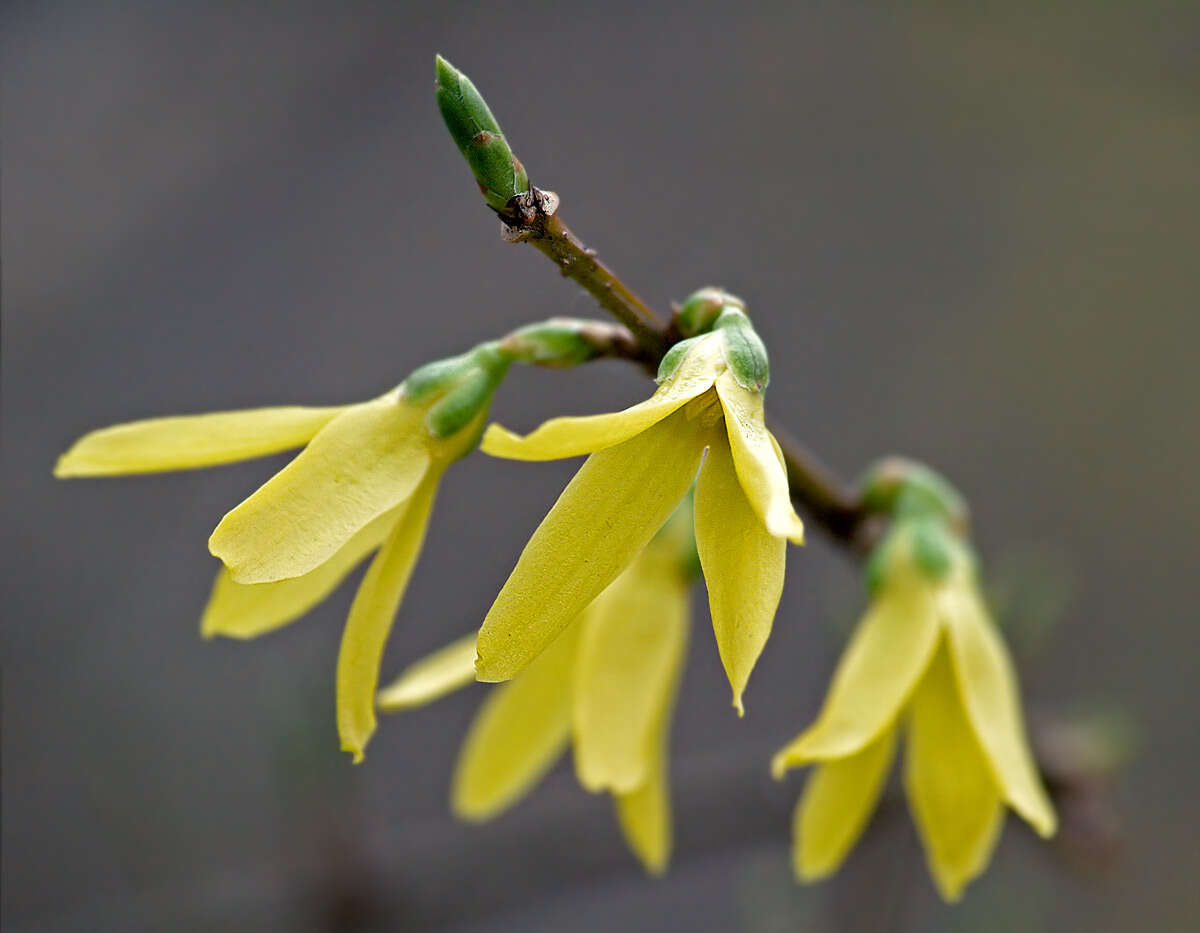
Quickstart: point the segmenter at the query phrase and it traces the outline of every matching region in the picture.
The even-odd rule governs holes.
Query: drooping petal
[[[460,751],[452,786],[452,809],[459,818],[474,821],[488,820],[517,801],[534,786],[564,752],[569,741],[571,725],[571,688],[580,628],[572,625],[515,680],[493,690],[477,714]]]
[[[627,844],[641,862],[646,871],[653,876],[659,876],[666,870],[672,847],[672,819],[665,737],[656,736],[650,756],[646,778],[641,785],[631,791],[613,795],[618,822]]]
[[[771,534],[801,545],[804,541],[803,524],[792,505],[786,472],[777,443],[765,426],[762,394],[742,388],[728,371],[716,379],[716,389],[724,411],[726,429],[738,477],[747,497],[759,518]]]
[[[401,506],[381,515],[359,531],[328,560],[304,575],[271,583],[251,584],[236,584],[225,566],[219,571],[201,621],[201,631],[204,637],[221,636],[245,639],[253,638],[281,627],[301,616],[327,597],[364,557],[384,542],[403,510]]]
[[[630,440],[589,457],[529,540],[512,572],[487,615],[479,634],[477,676],[482,681],[501,681],[516,675],[567,627],[570,622],[622,572],[668,518],[693,481],[704,448],[700,427],[678,412]]]
[[[205,467],[264,456],[304,445],[336,416],[346,410],[345,406],[321,407],[288,406],[148,419],[109,427],[90,432],[78,440],[58,459],[53,474],[60,478],[136,474]]]
[[[911,701],[904,775],[904,783],[913,816],[935,884],[944,899],[954,901],[960,897],[965,885],[985,869],[997,840],[1004,814],[1001,797],[987,760],[967,719],[947,649],[939,648]]]
[[[578,624],[582,629],[573,696],[573,729],[576,772],[582,786],[591,791],[629,792],[648,781],[659,721],[672,698],[686,644],[688,616],[687,586],[675,555],[652,553],[653,543],[581,614]]]
[[[718,340],[703,340],[686,356],[672,376],[664,380],[652,397],[623,411],[592,416],[555,418],[544,423],[528,435],[521,437],[496,424],[488,426],[480,449],[492,456],[524,460],[550,460],[582,455],[605,449],[626,441],[656,424],[711,387],[722,365]]]
[[[1054,810],[1038,775],[1023,726],[1016,675],[1006,648],[972,584],[956,592],[954,604],[947,613],[950,652],[969,720],[991,766],[994,777],[1008,803],[1044,838],[1054,834],[1057,822]]]
[[[797,879],[804,881],[815,881],[833,874],[840,866],[864,830],[883,790],[895,751],[897,729],[889,728],[856,754],[819,764],[808,778],[801,798],[796,807],[793,824],[793,866]]]
[[[892,723],[927,667],[941,633],[932,591],[917,575],[895,574],[861,621],[839,663],[828,696],[815,723],[773,758],[772,769],[777,778],[789,768],[813,762],[846,757],[862,749]]]
[[[372,562],[355,597],[343,632],[337,665],[337,720],[342,749],[353,754],[356,763],[362,761],[364,749],[376,726],[375,697],[384,647],[422,545],[439,478],[431,475],[417,487],[392,532]]]
[[[426,473],[430,460],[418,410],[398,400],[393,392],[376,400],[351,407],[330,422],[292,462],[224,517],[210,538],[209,550],[229,567],[234,581],[241,583],[260,583],[301,576],[330,558],[363,526],[408,498]]]
[[[376,698],[378,707],[384,711],[397,712],[423,706],[453,691],[475,682],[474,658],[477,633],[472,632],[410,665],[387,687],[381,690]]]
[[[733,704],[740,716],[744,713],[742,696],[751,672],[769,636],[783,586],[786,555],[786,540],[772,535],[753,510],[738,480],[728,443],[721,432],[711,444],[697,482],[695,498],[695,528],[697,548],[709,595],[710,611],[720,655],[732,689]]]

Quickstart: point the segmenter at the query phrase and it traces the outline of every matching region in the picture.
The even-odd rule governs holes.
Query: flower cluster
[[[359,761],[376,726],[375,711],[419,706],[473,681],[497,682],[465,739],[454,779],[452,807],[465,820],[489,819],[521,797],[570,746],[579,782],[589,791],[611,793],[625,838],[650,873],[664,871],[672,845],[666,742],[688,637],[690,580],[703,572],[715,637],[738,715],[752,670],[768,639],[783,587],[787,544],[803,542],[803,525],[793,508],[782,451],[764,423],[767,353],[738,298],[707,288],[681,306],[652,397],[621,412],[550,420],[523,438],[487,420],[492,397],[513,362],[570,366],[610,351],[609,339],[589,323],[555,319],[420,368],[395,389],[366,403],[326,408],[272,408],[136,422],[88,433],[60,458],[55,474],[69,478],[204,467],[304,446],[298,456],[222,519],[208,541],[222,564],[202,619],[202,633],[247,639],[277,629],[307,612],[373,553],[345,625],[337,665],[337,723],[342,747]],[[961,501],[941,480],[915,465],[890,463],[869,476],[862,501],[891,524],[867,563],[873,601],[836,674],[827,703],[815,723],[775,757],[774,772],[815,764],[795,816],[796,871],[803,880],[823,877],[844,860],[882,793],[899,734],[906,735],[905,786],[938,889],[950,900],[986,865],[1007,804],[1044,835],[1054,830],[1054,816],[1027,749],[1012,666],[979,596]],[[539,460],[589,455],[525,546],[478,630],[411,666],[390,687],[377,691],[383,650],[421,547],[439,482],[446,468],[478,447],[494,457]]]

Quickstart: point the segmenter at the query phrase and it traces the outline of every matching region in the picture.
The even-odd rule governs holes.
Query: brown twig
[[[560,219],[557,212],[560,201],[556,194],[530,186],[529,193],[512,198],[506,210],[496,212],[502,221],[502,235],[507,242],[528,242],[553,261],[563,275],[575,281],[630,331],[633,339],[625,356],[653,372],[672,341],[671,323],[666,323],[583,244]],[[870,537],[871,514],[819,460],[774,423],[771,427],[782,448],[793,501],[830,537],[858,553]]]

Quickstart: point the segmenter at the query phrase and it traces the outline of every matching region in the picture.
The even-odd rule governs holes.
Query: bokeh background
[[[3,921],[11,931],[440,929],[521,930],[1185,930],[1200,909],[1196,597],[1200,192],[1200,5],[1153,3],[864,4],[304,3],[285,4],[9,3],[0,14],[3,79]],[[698,592],[694,639],[672,742],[677,854],[666,880],[649,882],[623,848],[606,798],[586,795],[562,765],[517,809],[484,828],[456,825],[445,805],[457,745],[486,687],[384,722],[360,768],[338,751],[333,721],[333,662],[352,584],[299,623],[255,643],[202,642],[196,626],[215,567],[204,546],[214,522],[284,460],[147,478],[55,483],[54,457],[86,429],[136,417],[292,402],[326,404],[371,397],[422,363],[536,318],[599,313],[535,251],[504,244],[441,125],[432,97],[435,51],[467,70],[485,91],[536,183],[562,194],[566,221],[657,307],[712,282],[744,295],[773,354],[772,412],[848,477],[881,453],[903,452],[938,464],[971,498],[981,552],[1021,597],[1016,644],[1032,716],[1114,709],[1136,722],[1136,755],[1110,788],[1121,820],[1121,847],[1041,845],[1011,819],[992,869],[955,909],[937,902],[903,806],[888,807],[836,882],[800,889],[788,875],[789,815],[803,781],[772,782],[768,756],[815,715],[844,632],[861,606],[855,568],[818,536],[793,555],[775,633],[735,719]],[[450,471],[385,663],[385,676],[476,623],[575,463],[515,464],[474,456]],[[616,362],[567,373],[516,371],[499,394],[494,414],[521,429],[550,414],[607,410],[645,395],[641,374]]]

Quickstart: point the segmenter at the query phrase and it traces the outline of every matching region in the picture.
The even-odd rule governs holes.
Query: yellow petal
[[[818,721],[774,757],[772,771],[778,778],[789,768],[816,761],[843,758],[862,749],[892,723],[930,661],[941,633],[932,590],[917,574],[895,574],[858,626],[840,662]]]
[[[499,681],[513,677],[544,649],[630,562],[668,518],[693,482],[704,446],[699,425],[678,412],[630,440],[590,456],[535,531],[485,619],[479,635],[477,675],[481,681]]]
[[[970,722],[991,766],[993,775],[1007,802],[1043,837],[1052,836],[1056,828],[1055,812],[1038,775],[1023,726],[1016,675],[1006,648],[972,584],[957,592],[957,606],[947,614],[951,655]]]
[[[711,387],[722,364],[719,338],[700,341],[685,357],[672,377],[665,379],[650,399],[619,412],[591,416],[555,418],[544,423],[527,436],[521,437],[496,424],[489,426],[480,448],[491,456],[525,460],[546,460],[577,456],[608,448],[626,441],[656,424]]]
[[[571,688],[580,627],[571,625],[521,676],[491,692],[472,724],[459,754],[452,785],[452,809],[459,818],[475,821],[487,820],[517,801],[537,783],[566,749],[571,729]]]
[[[356,763],[362,760],[364,748],[375,729],[375,697],[384,646],[420,551],[440,476],[430,476],[418,486],[393,531],[371,564],[355,597],[343,632],[337,665],[337,720],[342,749],[353,754]]]
[[[672,818],[668,782],[666,748],[664,738],[655,741],[648,767],[647,777],[640,786],[631,791],[614,795],[614,801],[618,822],[627,844],[641,862],[646,871],[653,876],[659,876],[664,872],[669,861],[672,844]]]
[[[455,690],[475,682],[474,664],[476,647],[476,633],[472,632],[410,665],[393,683],[379,692],[376,702],[380,709],[389,712],[396,712],[423,706]]]
[[[804,881],[815,881],[833,874],[840,866],[868,823],[883,790],[895,751],[896,728],[889,728],[855,755],[818,765],[809,777],[795,811],[793,830],[793,864],[797,879]]]
[[[302,576],[270,583],[240,584],[233,581],[228,568],[223,567],[218,574],[201,622],[201,632],[206,637],[217,635],[244,639],[253,638],[278,628],[298,618],[329,595],[362,559],[384,542],[403,509],[398,508],[381,515],[358,532],[329,560]]]
[[[708,589],[710,610],[720,656],[732,688],[734,708],[743,715],[742,695],[751,672],[769,636],[783,586],[786,554],[786,541],[769,533],[750,505],[737,476],[727,441],[720,433],[710,447],[698,479],[695,497],[695,528],[697,548]]]
[[[578,623],[582,628],[573,698],[575,767],[580,783],[589,791],[631,792],[648,779],[657,725],[663,718],[663,710],[670,703],[686,645],[688,613],[687,587],[675,554],[657,554],[650,546],[583,612]]]
[[[351,407],[330,422],[292,462],[224,517],[210,538],[209,550],[229,567],[235,582],[260,583],[301,576],[330,558],[364,525],[408,499],[424,475],[430,462],[420,411],[397,400],[394,392],[378,399]]]
[[[716,389],[725,414],[725,422],[738,478],[755,512],[771,534],[801,545],[804,540],[803,525],[792,505],[786,471],[777,442],[765,427],[762,394],[741,387],[727,371],[716,380]]]
[[[135,474],[204,467],[264,456],[304,445],[346,407],[307,407],[291,406],[149,419],[107,427],[86,434],[59,458],[53,474],[59,478]]]
[[[965,885],[985,869],[997,840],[1004,813],[1000,794],[964,709],[947,650],[940,647],[912,698],[904,776],[905,789],[931,874],[942,897],[948,901],[958,900]]]

